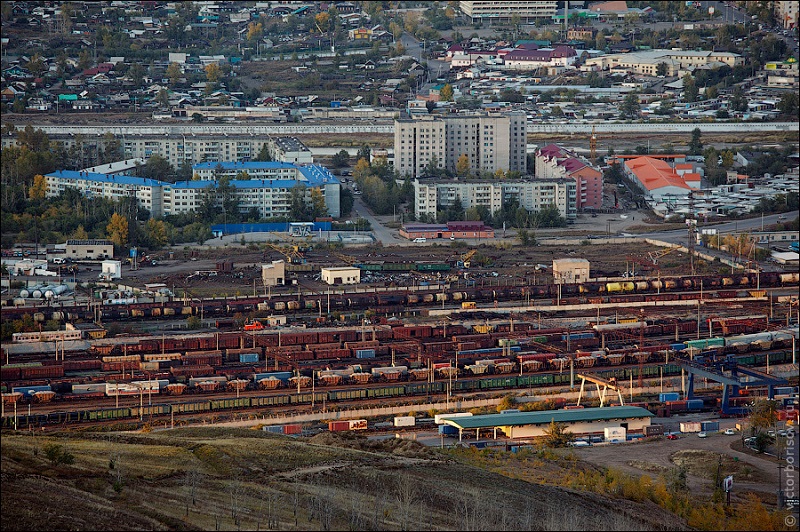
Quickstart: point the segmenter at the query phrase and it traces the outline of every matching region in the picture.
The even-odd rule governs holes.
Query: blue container
[[[458,430],[457,428],[450,425],[444,424],[440,425],[439,426],[439,434],[444,435],[453,435],[458,434]]]
[[[371,358],[375,358],[375,349],[358,349],[360,350],[356,350],[356,358],[362,359]]]
[[[276,378],[284,382],[284,383],[288,383],[289,379],[293,376],[293,372],[270,372],[268,373],[257,373],[253,375],[253,378],[256,382],[260,380],[265,379],[272,377]]]
[[[680,394],[676,392],[671,392],[669,393],[660,393],[659,396],[659,402],[664,403],[664,402],[673,401],[679,401],[680,399]]]
[[[12,392],[19,392],[28,398],[32,397],[35,392],[46,391],[52,391],[50,385],[37,385],[33,386],[12,387]]]
[[[691,400],[687,400],[686,402],[686,406],[687,410],[698,410],[702,409],[704,405],[702,399],[693,399]]]
[[[281,425],[276,425],[274,426],[265,426],[264,429],[265,432],[273,433],[278,434],[283,434],[283,426]]]
[[[674,350],[675,351],[682,351],[686,349],[687,347],[686,343],[673,343],[675,344],[670,344],[670,349]]]
[[[241,353],[239,356],[239,363],[258,363],[259,359],[259,353]]]
[[[710,432],[714,432],[719,431],[719,422],[712,422],[708,421],[706,422],[701,422],[701,427],[702,431]]]

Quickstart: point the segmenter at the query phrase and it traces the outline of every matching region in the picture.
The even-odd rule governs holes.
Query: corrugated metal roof
[[[498,414],[481,415],[469,417],[445,419],[444,422],[455,427],[465,429],[487,428],[503,426],[519,426],[541,424],[548,424],[552,421],[559,422],[579,422],[648,417],[655,416],[649,410],[639,407],[619,406],[617,407],[591,408]]]

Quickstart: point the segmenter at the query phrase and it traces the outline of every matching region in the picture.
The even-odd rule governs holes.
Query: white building
[[[488,0],[466,1],[461,0],[459,4],[459,9],[474,22],[484,22],[488,24],[495,22],[511,22],[513,16],[518,16],[522,22],[530,22],[539,19],[551,20],[557,11],[557,2],[553,0],[495,1]]]
[[[526,174],[526,115],[520,112],[504,113],[480,113],[441,117],[424,115],[410,119],[396,119],[394,139],[395,169],[403,176],[418,177],[424,175],[426,166],[435,159],[437,167],[455,171],[457,163],[463,154],[469,162],[470,173],[475,175],[481,172],[514,171]]]
[[[550,205],[554,205],[562,217],[569,221],[573,220],[577,217],[576,200],[577,196],[575,179],[502,180],[490,181],[479,180],[471,181],[440,181],[415,179],[413,183],[415,192],[415,211],[418,217],[427,215],[435,217],[438,210],[443,210],[457,202],[465,209],[475,207],[485,207],[491,214],[499,211],[505,203],[511,200],[517,200],[520,206],[531,212],[537,212]]]
[[[588,282],[590,275],[590,264],[588,260],[576,258],[553,259],[553,273],[555,284],[567,284]]]
[[[728,52],[657,49],[626,53],[604,55],[587,59],[581,69],[589,71],[594,70],[625,71],[640,75],[657,76],[658,64],[666,64],[666,76],[675,76],[684,71],[703,66],[726,65],[732,68],[745,62],[741,55]]]
[[[329,285],[352,284],[356,284],[360,283],[360,277],[361,269],[354,267],[323,267],[321,270],[321,280]]]

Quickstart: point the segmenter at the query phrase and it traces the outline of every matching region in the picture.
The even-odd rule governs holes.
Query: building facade
[[[482,172],[513,171],[526,174],[526,115],[520,112],[492,113],[468,114],[442,117],[425,115],[410,119],[399,119],[395,121],[394,145],[394,167],[402,176],[418,177],[423,176],[428,165],[435,160],[435,167],[455,172],[459,158],[466,155],[471,175]]]
[[[557,11],[557,2],[548,0],[506,1],[476,0],[478,1],[459,1],[459,9],[474,22],[484,22],[488,23],[497,22],[511,22],[512,17],[517,16],[523,22],[529,22],[541,19],[551,20]]]
[[[305,187],[305,202],[312,203],[312,190],[317,190],[323,195],[328,215],[334,217],[341,216],[340,203],[341,185],[337,178],[322,166],[314,165],[301,166],[280,162],[226,163],[201,163],[193,169],[200,179],[172,183],[121,175],[109,175],[76,171],[59,171],[47,175],[47,197],[59,196],[66,188],[74,188],[87,197],[103,197],[116,200],[126,197],[135,197],[140,208],[147,209],[153,218],[193,212],[200,207],[209,195],[217,202],[218,177],[229,176],[234,197],[238,200],[240,212],[256,210],[262,218],[289,215],[291,210],[291,194],[295,187]],[[233,179],[242,176],[245,171],[249,179]]]
[[[656,50],[638,51],[629,53],[609,54],[587,59],[581,69],[586,70],[598,70],[625,71],[639,75],[656,76],[659,64],[666,64],[666,76],[676,76],[682,71],[701,66],[726,65],[732,68],[745,63],[741,55],[728,52],[656,49]]]
[[[543,147],[535,152],[534,174],[536,178],[551,179],[570,178],[576,181],[576,210],[591,209],[598,209],[602,208],[603,192],[603,174],[598,169],[591,166],[582,160],[575,154],[554,144],[550,144]]]
[[[575,179],[555,179],[479,181],[448,181],[428,180],[422,181],[415,179],[413,183],[415,192],[415,211],[417,216],[435,217],[438,210],[442,210],[459,202],[464,209],[483,207],[493,214],[500,210],[508,201],[517,200],[520,206],[532,212],[537,212],[548,206],[553,205],[558,209],[559,214],[568,221],[574,221],[577,215],[576,200],[577,196]]]

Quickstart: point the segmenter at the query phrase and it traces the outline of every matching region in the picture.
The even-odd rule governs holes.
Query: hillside
[[[639,530],[686,529],[685,523],[649,502],[637,503],[526,482],[522,471],[514,471],[514,479],[470,465],[469,453],[454,453],[427,448],[408,440],[368,441],[364,436],[321,434],[311,438],[290,439],[253,430],[196,428],[154,433],[51,433],[44,435],[4,435],[2,439],[2,530],[320,530]]]

